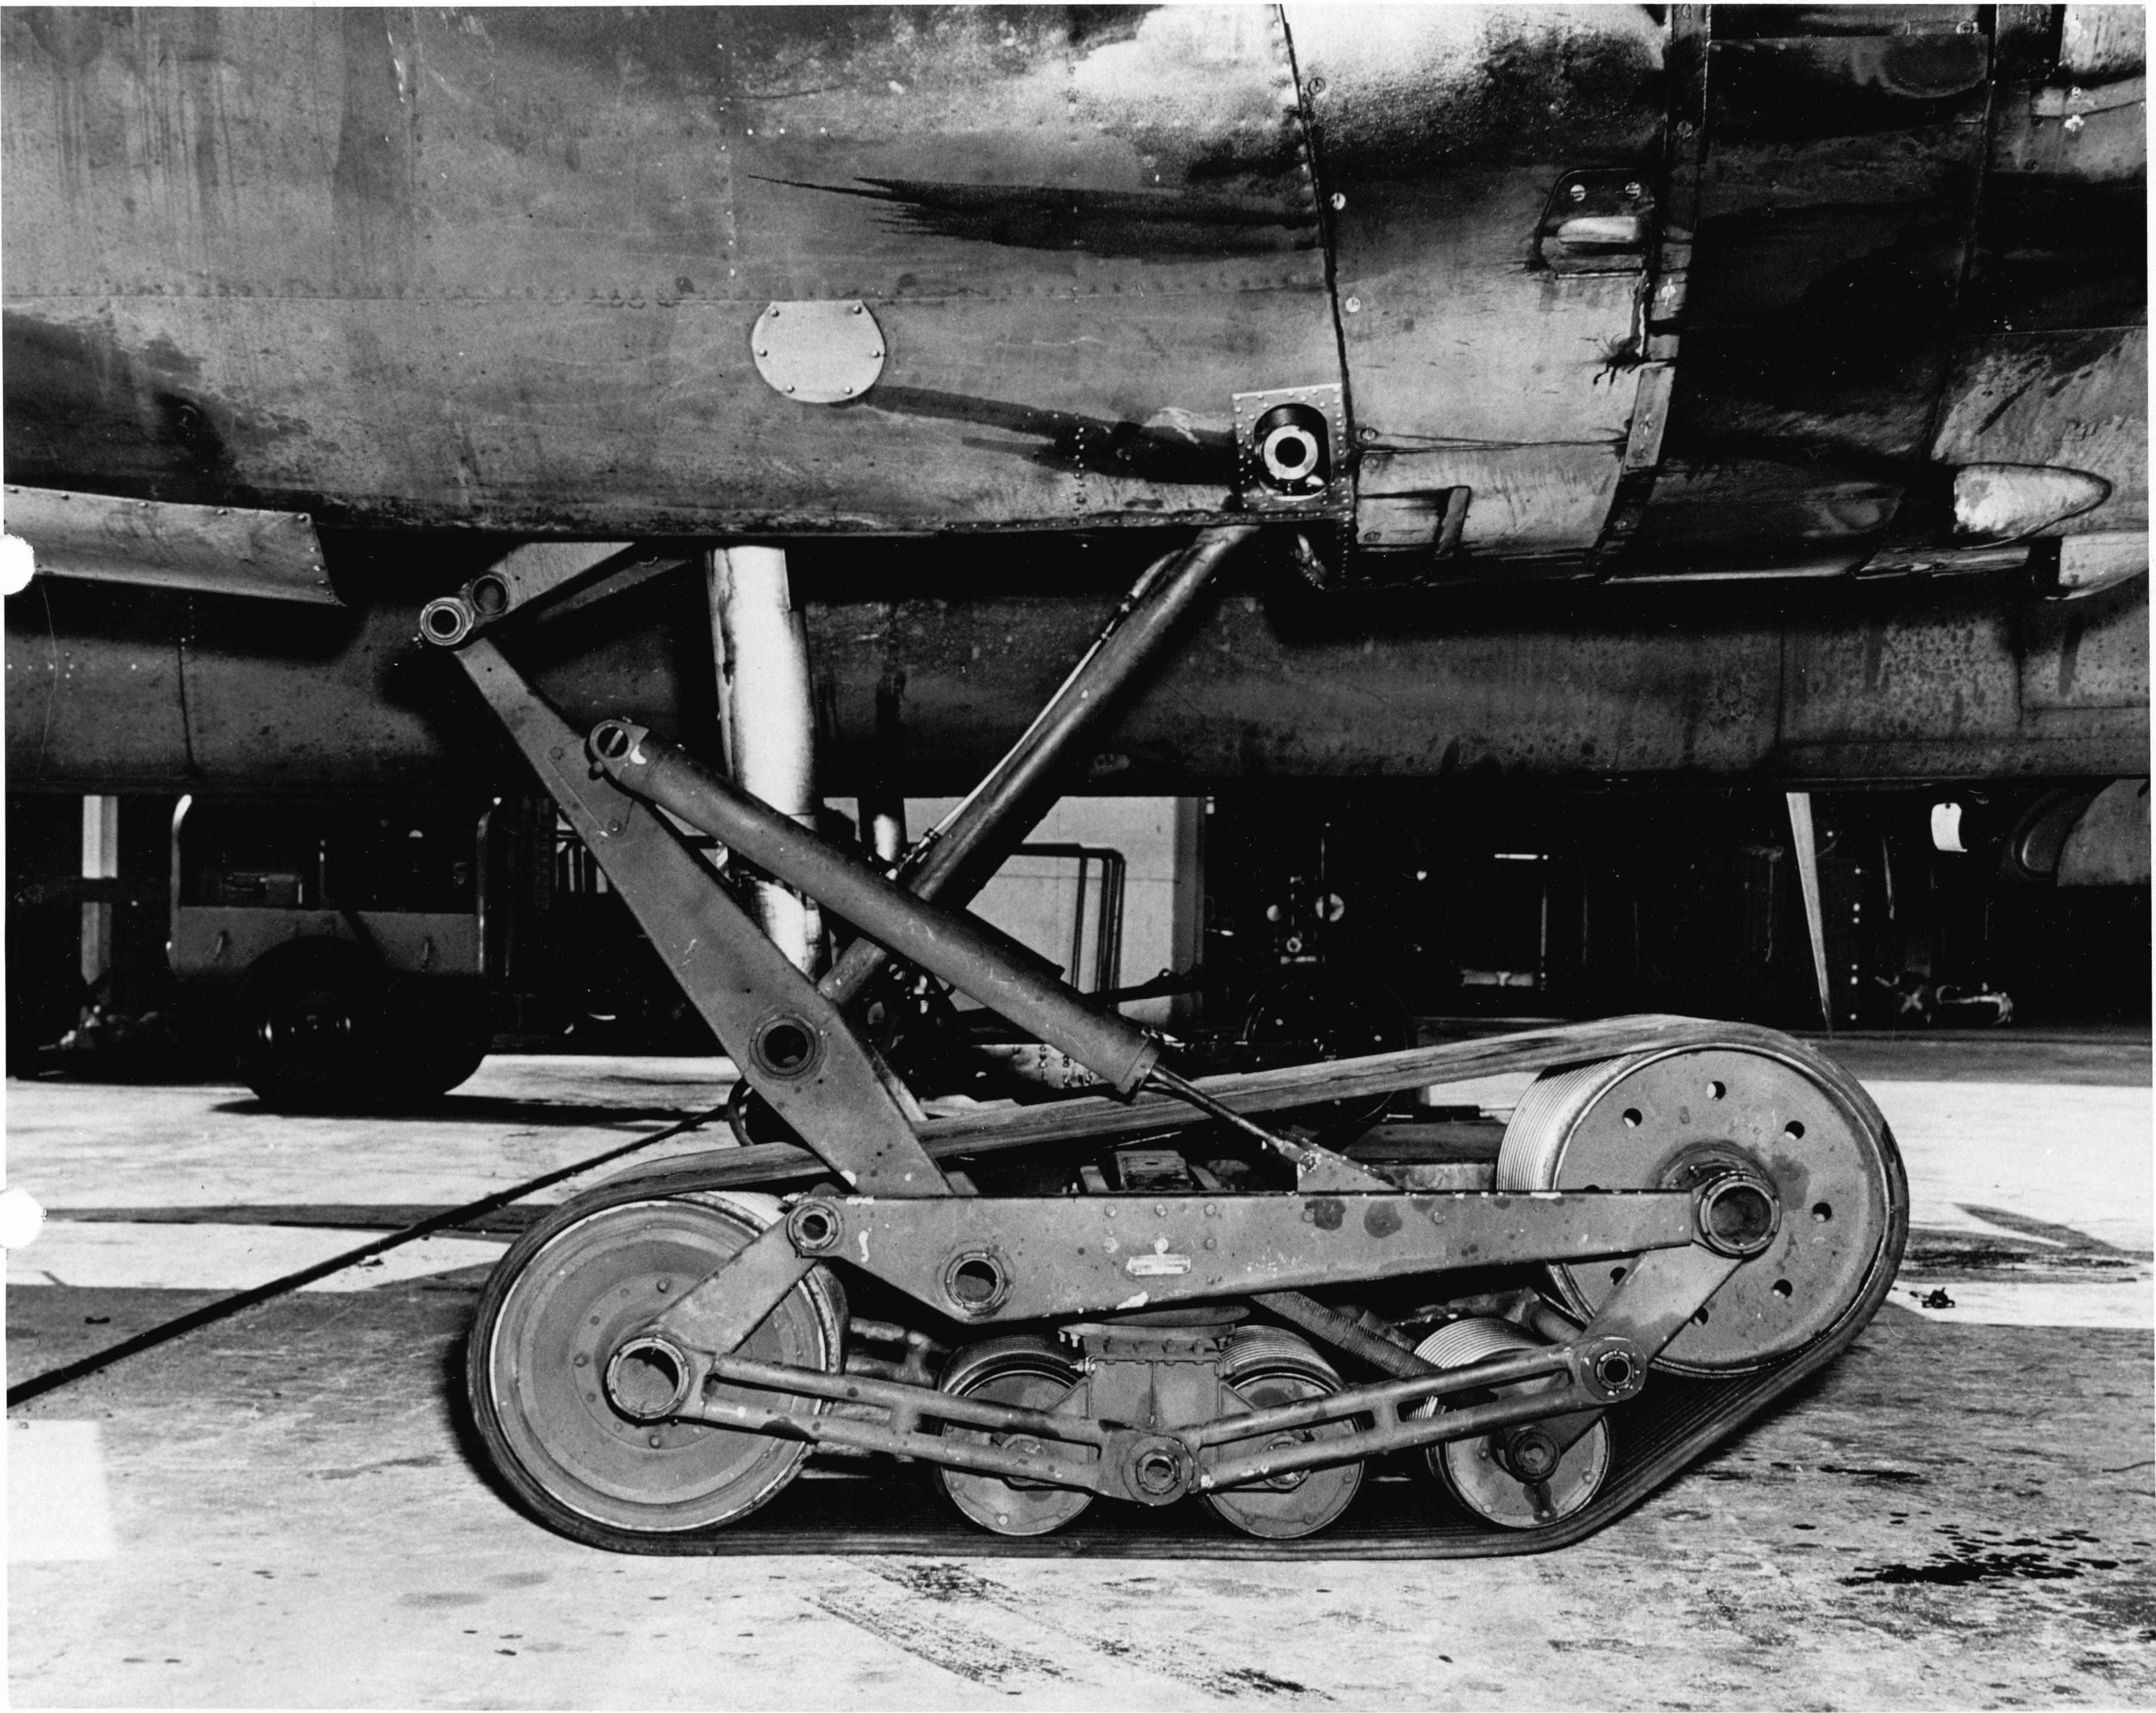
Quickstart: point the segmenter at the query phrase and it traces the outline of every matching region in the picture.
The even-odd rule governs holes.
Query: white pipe
[[[85,796],[81,801],[81,874],[86,879],[112,879],[119,874],[118,798],[115,796]],[[105,976],[112,962],[113,906],[107,901],[82,904],[80,972],[85,987],[92,987]]]
[[[715,649],[720,671],[721,725],[729,770],[740,788],[813,831],[816,823],[814,717],[804,618],[792,605],[785,552],[773,547],[740,547],[711,551],[706,560]],[[757,889],[760,918],[766,934],[804,973],[815,974],[824,948],[820,911],[815,903],[775,883],[763,882]]]
[[[907,842],[904,798],[896,797],[863,798],[860,803],[862,818],[868,823],[865,830],[877,861],[894,866],[904,857]]]
[[[1801,892],[1813,967],[1822,1009],[1824,1030],[1833,1033],[1832,991],[1827,962],[1822,898],[1811,795],[1808,792],[1785,793],[1792,832],[1792,842]]]

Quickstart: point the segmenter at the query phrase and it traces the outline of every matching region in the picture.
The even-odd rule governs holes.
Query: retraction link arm
[[[1255,529],[1204,531],[1188,550],[1156,563],[1012,753],[893,877],[820,839],[633,721],[606,719],[580,740],[481,633],[517,609],[508,582],[430,607],[421,634],[451,648],[741,1070],[850,1192],[810,1194],[615,1347],[603,1366],[611,1407],[634,1423],[692,1422],[921,1459],[947,1467],[1160,1505],[1183,1494],[1292,1480],[1300,1472],[1481,1434],[1501,1433],[1508,1464],[1530,1485],[1544,1478],[1607,1406],[1636,1395],[1653,1360],[1746,1259],[1766,1249],[1782,1220],[1774,1186],[1763,1174],[1727,1162],[1671,1187],[1584,1192],[1414,1193],[1337,1152],[1278,1135],[1160,1064],[1162,1041],[1024,960],[958,908],[1039,818],[1060,770],[1172,636],[1224,562]],[[873,1275],[941,1316],[986,1328],[1247,1299],[1395,1377],[1288,1404],[1170,1423],[1020,1408],[892,1381],[747,1358],[742,1345],[814,1268],[836,1262]],[[1086,1066],[1127,1100],[1147,1088],[1187,1103],[1292,1162],[1295,1192],[1178,1195],[1145,1207],[1142,1198],[973,1198],[935,1162],[911,1099],[844,1013],[889,957],[927,971]],[[1514,1264],[1604,1259],[1629,1262],[1622,1281],[1576,1337],[1441,1370],[1305,1295],[1306,1289]],[[819,986],[781,955],[668,823],[697,829],[858,927],[862,936]],[[886,1423],[788,1408],[788,1397],[880,1407]],[[988,1430],[1004,1443],[927,1431],[930,1422]],[[563,562],[561,582],[589,572],[595,551]],[[553,586],[526,577],[531,599]]]

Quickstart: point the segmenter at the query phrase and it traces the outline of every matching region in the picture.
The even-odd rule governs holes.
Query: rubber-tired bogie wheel
[[[1779,1202],[1779,1224],[1765,1249],[1745,1261],[1654,1362],[1657,1369],[1697,1377],[1757,1372],[1835,1335],[1855,1306],[1873,1299],[1898,1263],[1908,1223],[1907,1181],[1887,1126],[1867,1095],[1847,1074],[1790,1042],[1784,1049],[1708,1044],[1649,1049],[1546,1075],[1524,1092],[1506,1131],[1495,1180],[1500,1192],[1662,1189],[1688,1187],[1734,1170],[1766,1182]],[[1631,1264],[1623,1259],[1552,1265],[1551,1282],[1569,1310],[1583,1321],[1594,1318]]]
[[[1364,1465],[1359,1461],[1286,1473],[1267,1481],[1204,1493],[1205,1501],[1219,1516],[1238,1529],[1264,1539],[1296,1539],[1314,1533],[1334,1521],[1353,1500],[1361,1484]],[[1222,1381],[1230,1409],[1264,1410],[1303,1403],[1341,1391],[1340,1377],[1308,1341],[1282,1328],[1251,1327],[1240,1330],[1230,1340],[1222,1362]],[[1295,1447],[1314,1441],[1346,1436],[1355,1430],[1353,1420],[1340,1420],[1260,1438],[1230,1442],[1221,1449],[1223,1457],[1240,1458],[1260,1450]]]
[[[1612,1446],[1606,1416],[1554,1458],[1554,1464],[1538,1480],[1528,1480],[1507,1464],[1499,1434],[1478,1435],[1432,1445],[1426,1453],[1430,1468],[1455,1500],[1471,1513],[1501,1527],[1526,1529],[1552,1525],[1578,1513],[1597,1496],[1610,1467]],[[1445,1324],[1421,1341],[1414,1354],[1440,1368],[1455,1368],[1507,1353],[1537,1347],[1545,1341],[1510,1321],[1495,1317],[1468,1317]],[[1492,1397],[1520,1395],[1563,1385],[1562,1377],[1553,1377],[1490,1389]],[[1462,1408],[1481,1400],[1472,1393],[1455,1398],[1451,1407]],[[1434,1407],[1425,1404],[1412,1413],[1418,1417],[1430,1416]]]
[[[1015,1335],[983,1341],[957,1351],[945,1369],[939,1387],[947,1393],[1016,1408],[1053,1413],[1080,1382],[1082,1372],[1072,1357],[1054,1341],[1037,1336]],[[996,1533],[1020,1536],[1047,1534],[1071,1522],[1090,1505],[1093,1495],[1089,1492],[937,1466],[933,1478],[953,1505],[971,1521]],[[1032,1436],[947,1423],[943,1437],[1024,1451],[1050,1449],[1050,1446]]]
[[[608,1377],[611,1358],[649,1320],[742,1249],[780,1216],[776,1198],[752,1192],[706,1192],[629,1201],[582,1212],[573,1203],[521,1239],[498,1265],[482,1296],[467,1353],[467,1386],[475,1426],[504,1479],[542,1522],[585,1543],[629,1551],[680,1551],[682,1536],[736,1521],[767,1501],[790,1483],[809,1450],[806,1443],[681,1421],[638,1419],[611,1399]],[[750,1360],[838,1372],[846,1316],[843,1290],[819,1267],[784,1296],[737,1352]],[[808,1414],[828,1408],[824,1401],[713,1386],[706,1396]]]

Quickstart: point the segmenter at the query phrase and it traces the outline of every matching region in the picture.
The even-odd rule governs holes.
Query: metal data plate
[[[4,531],[30,543],[38,572],[56,576],[340,605],[330,583],[312,521],[305,514],[136,500],[9,485],[4,492]]]
[[[855,300],[773,302],[757,319],[751,335],[757,369],[773,389],[798,403],[829,405],[859,397],[874,385],[882,372],[887,351],[883,331],[865,302]]]

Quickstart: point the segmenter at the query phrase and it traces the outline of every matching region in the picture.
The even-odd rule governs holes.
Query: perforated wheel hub
[[[1675,1187],[1723,1164],[1760,1175],[1779,1200],[1779,1227],[1760,1254],[1745,1262],[1656,1361],[1656,1367],[1690,1374],[1739,1372],[1798,1351],[1827,1333],[1863,1291],[1891,1228],[1890,1173],[1876,1136],[1863,1116],[1799,1064],[1758,1049],[1710,1047],[1664,1049],[1609,1059],[1540,1080],[1523,1096],[1507,1131],[1496,1179],[1500,1190],[1637,1189]],[[1552,1267],[1552,1281],[1570,1307],[1584,1319],[1595,1314],[1630,1264],[1623,1259]]]

